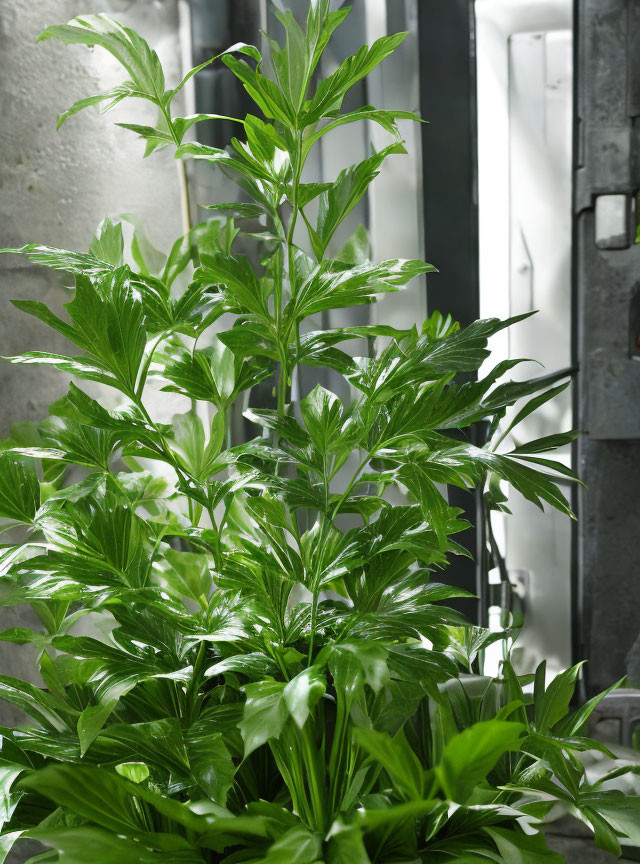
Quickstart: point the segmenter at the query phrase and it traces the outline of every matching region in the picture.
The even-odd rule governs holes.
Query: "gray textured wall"
[[[640,269],[640,246],[632,242],[635,228],[631,219],[624,237],[607,246],[607,234],[597,238],[596,217],[599,195],[615,195],[628,206],[640,186],[640,67],[635,46],[640,35],[640,4],[635,0],[582,0],[577,4],[578,62],[577,66],[578,166],[575,175],[577,290],[579,427],[582,433],[578,444],[579,474],[586,484],[579,498],[579,655],[588,659],[587,680],[591,691],[603,690],[627,672],[639,684],[640,582],[639,577],[640,541],[640,363],[629,354],[639,336],[632,303]],[[628,664],[625,658],[636,644]]]
[[[104,11],[142,33],[160,53],[170,84],[179,80],[181,71],[176,0],[87,0],[81,3],[70,0],[50,0],[46,3],[0,0],[0,247],[21,245],[33,241],[74,250],[86,250],[98,223],[104,216],[130,212],[146,220],[149,235],[158,247],[165,250],[181,232],[180,194],[174,154],[164,151],[142,160],[143,145],[133,133],[112,126],[114,120],[154,121],[153,109],[139,100],[102,118],[92,108],[72,118],[56,133],[56,116],[77,99],[109,88],[126,77],[113,59],[100,49],[64,45],[54,40],[35,45],[35,37],[49,24],[62,23],[77,15]],[[58,311],[67,297],[70,278],[28,263],[22,256],[2,255],[0,259],[0,354],[6,356],[44,347],[64,352],[69,348],[54,332],[9,304],[12,297],[42,300]],[[0,437],[5,437],[12,422],[44,419],[48,405],[67,391],[65,376],[42,367],[0,364]],[[0,672],[33,679],[34,669],[28,649],[0,643]],[[30,610],[2,610],[0,629],[30,621]],[[0,702],[0,725],[17,721],[17,714]]]
[[[72,118],[56,133],[56,117],[78,98],[105,90],[126,77],[112,58],[103,51],[49,41],[35,46],[35,36],[50,24],[67,22],[73,16],[104,11],[142,33],[159,52],[170,84],[179,80],[182,69],[179,47],[177,0],[87,0],[81,3],[70,0],[49,0],[45,3],[17,0],[0,1],[0,247],[19,246],[32,241],[74,250],[86,250],[98,223],[104,216],[130,212],[144,218],[151,238],[159,248],[166,249],[181,232],[180,196],[175,160],[170,152],[160,152],[142,161],[143,144],[131,133],[113,126],[112,120],[154,122],[153,109],[140,101],[102,118],[92,108]],[[40,299],[60,312],[70,280],[13,255],[0,257],[0,353],[5,356],[44,347],[65,352],[64,340],[40,323],[13,308],[9,298]],[[49,404],[67,391],[64,376],[42,367],[15,366],[0,364],[0,438],[6,435],[12,422],[44,419]],[[0,673],[36,681],[34,659],[30,649],[0,642]],[[0,610],[0,628],[29,625],[34,617],[29,609]],[[19,723],[19,712],[0,702],[0,725]],[[18,862],[37,850],[26,844],[14,850],[9,861]]]
[[[31,241],[77,250],[86,250],[98,223],[104,216],[132,212],[144,219],[158,248],[166,248],[181,231],[180,199],[175,160],[168,150],[142,160],[143,145],[133,133],[114,127],[112,120],[155,121],[153,108],[140,100],[120,106],[104,118],[91,108],[73,117],[56,133],[56,116],[78,98],[104,90],[127,77],[112,58],[99,48],[91,50],[83,46],[65,46],[54,40],[34,45],[35,36],[49,24],[65,22],[76,15],[104,11],[140,31],[159,52],[171,83],[181,75],[176,0],[87,0],[81,3],[68,0],[50,0],[46,3],[1,0],[0,13],[0,246],[18,246]],[[66,299],[61,278],[16,256],[0,256],[0,339],[2,356],[51,345],[56,335],[9,305],[9,298],[38,298],[55,305]],[[3,400],[0,404],[0,435],[5,434],[11,421],[42,419],[49,403],[67,388],[60,376],[37,367],[2,367],[0,373]]]

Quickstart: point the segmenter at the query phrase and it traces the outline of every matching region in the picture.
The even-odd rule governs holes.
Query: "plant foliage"
[[[484,489],[490,506],[505,509],[502,481],[534,503],[571,511],[557,483],[571,473],[548,453],[573,439],[571,432],[505,448],[506,433],[565,386],[553,376],[522,382],[505,381],[514,361],[486,370],[489,337],[517,321],[481,320],[464,329],[435,312],[419,327],[321,327],[322,312],[374,301],[434,269],[420,260],[369,261],[357,236],[340,252],[335,234],[389,157],[404,151],[397,120],[418,119],[407,111],[342,107],[348,91],[400,45],[404,34],[383,37],[344,60],[328,77],[317,79],[321,53],[349,10],[330,12],[328,0],[311,0],[305,30],[289,12],[280,15],[285,45],[268,39],[269,70],[256,46],[236,44],[220,57],[254,100],[257,112],[238,120],[239,136],[223,151],[184,139],[189,129],[210,115],[175,116],[174,99],[191,75],[169,90],[157,55],[139,35],[101,14],[46,29],[40,38],[102,47],[118,60],[128,76],[117,88],[76,102],[58,122],[93,104],[107,110],[127,97],[148,100],[158,109],[156,126],[122,124],[145,140],[145,154],[173,146],[178,158],[210,162],[238,182],[242,201],[212,204],[215,219],[191,228],[164,256],[152,247],[134,216],[125,216],[132,242],[120,221],[104,220],[88,252],[78,253],[32,244],[16,251],[76,279],[64,318],[34,300],[13,302],[66,338],[68,354],[29,351],[10,361],[51,366],[74,376],[68,392],[39,426],[18,425],[0,453],[0,516],[10,539],[0,550],[1,604],[31,604],[43,626],[5,630],[0,639],[36,651],[42,687],[1,675],[0,696],[29,716],[27,724],[2,730],[0,861],[22,835],[40,841],[49,849],[33,862],[128,864],[227,862],[360,864],[392,862],[544,864],[561,860],[546,844],[540,822],[557,801],[593,829],[598,847],[619,853],[619,837],[640,842],[640,800],[589,782],[578,754],[599,744],[580,736],[595,702],[570,713],[578,666],[547,682],[543,665],[532,680],[517,675],[507,658],[496,680],[479,674],[479,656],[495,635],[468,626],[450,604],[465,593],[440,581],[448,560],[465,551],[455,538],[467,525],[447,499],[447,486]],[[390,135],[390,144],[325,184],[302,181],[311,148],[340,124],[376,122]],[[350,400],[319,386],[295,400],[290,383],[298,366],[328,367],[345,379]],[[167,425],[154,420],[148,393],[156,386],[183,396],[191,407]],[[248,443],[232,437],[232,408],[242,403],[254,431]],[[275,389],[272,408],[253,402],[254,387],[267,380]],[[108,410],[94,396],[108,386],[120,404]],[[488,430],[484,446],[469,443],[473,423]],[[250,257],[237,251],[244,235],[258,251]],[[506,410],[528,398],[506,429]]]

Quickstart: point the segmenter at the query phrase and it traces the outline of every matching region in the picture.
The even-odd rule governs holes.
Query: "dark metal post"
[[[261,25],[261,3],[257,0],[190,0],[192,59],[194,67],[215,56],[237,42],[257,42],[259,29]],[[203,69],[195,78],[195,97],[197,112],[202,113],[214,113],[235,117],[242,117],[254,107],[242,85],[224,65],[218,62]],[[198,140],[208,145],[223,148],[233,136],[241,135],[241,127],[230,121],[217,120],[200,124],[198,131]]]
[[[475,31],[474,6],[472,0],[419,0],[420,78],[421,115],[430,123],[423,127],[422,143],[423,163],[425,257],[439,269],[439,273],[428,280],[428,309],[449,313],[464,326],[479,318],[476,86]],[[480,577],[484,546],[479,496],[453,488],[450,494],[450,505],[462,508],[473,527],[460,535],[460,542],[470,550],[475,560],[455,558],[448,570],[448,580],[480,596],[479,604],[468,600],[460,606],[470,620],[483,622],[486,614],[483,581]]]
[[[640,279],[640,247],[635,242],[635,196],[640,186],[640,69],[637,46],[640,36],[640,6],[636,0],[577,0],[576,104],[577,128],[574,209],[576,322],[577,326],[576,358],[580,364],[578,380],[578,423],[582,433],[578,446],[578,470],[587,487],[580,494],[580,518],[578,530],[579,650],[587,659],[588,689],[600,691],[628,672],[637,680],[640,676],[640,530],[640,366],[633,349],[639,343],[636,292]]]

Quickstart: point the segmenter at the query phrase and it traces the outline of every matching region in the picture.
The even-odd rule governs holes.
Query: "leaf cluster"
[[[50,27],[39,38],[98,46],[115,56],[129,77],[119,86],[75,103],[58,122],[93,104],[108,109],[124,98],[145,99],[157,108],[157,126],[124,125],[146,141],[145,155],[170,145],[178,158],[203,160],[237,181],[239,201],[212,203],[213,218],[178,238],[167,256],[154,248],[135,216],[103,221],[87,253],[32,244],[16,251],[75,280],[64,318],[34,300],[14,303],[67,338],[69,354],[27,351],[10,362],[42,364],[71,374],[75,380],[40,425],[17,424],[0,452],[0,518],[8,539],[0,551],[0,603],[30,603],[42,627],[6,629],[0,639],[35,650],[43,686],[0,675],[0,697],[28,715],[26,724],[2,732],[0,861],[19,837],[38,839],[49,849],[33,862],[148,864],[155,862],[289,864],[395,862],[555,862],[539,826],[556,802],[593,828],[597,846],[619,853],[620,838],[639,843],[640,798],[615,792],[604,780],[591,784],[578,755],[599,745],[582,734],[596,700],[570,712],[579,666],[547,682],[544,664],[532,678],[518,675],[506,659],[497,679],[480,675],[482,652],[492,641],[514,637],[467,626],[454,605],[464,593],[442,577],[451,556],[467,554],[455,538],[467,525],[448,499],[448,488],[482,489],[489,507],[507,510],[506,488],[571,515],[561,486],[576,478],[551,452],[573,440],[573,432],[532,441],[520,440],[517,425],[567,386],[557,375],[516,382],[507,377],[516,360],[489,367],[489,338],[520,319],[478,321],[463,329],[437,312],[407,331],[380,324],[325,329],[322,312],[374,302],[435,268],[419,260],[369,261],[361,229],[342,250],[335,235],[389,158],[404,151],[397,120],[418,119],[405,110],[342,109],[347,92],[400,45],[404,34],[384,37],[347,58],[325,79],[318,76],[321,53],[349,10],[329,11],[328,0],[312,0],[304,29],[289,12],[279,15],[285,43],[266,38],[270,69],[257,47],[237,44],[219,56],[257,104],[225,151],[184,138],[206,116],[174,117],[174,99],[196,68],[171,90],[156,54],[139,35],[101,14]],[[325,183],[304,182],[305,163],[314,144],[341,124],[376,122],[389,134],[389,145]],[[318,385],[297,400],[291,381],[298,366],[326,367],[344,378],[349,401]],[[167,424],[154,419],[152,392],[160,389],[190,406]],[[234,439],[233,414],[240,405],[254,431],[250,441]],[[257,386],[269,380],[275,387],[271,408],[253,399]],[[106,408],[94,394],[108,386],[118,406]],[[471,428],[479,425],[487,432],[482,446],[472,443]]]

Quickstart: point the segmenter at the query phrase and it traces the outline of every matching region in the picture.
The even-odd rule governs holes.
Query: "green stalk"
[[[336,504],[331,515],[330,519],[326,519],[324,514],[320,514],[321,524],[321,530],[319,542],[321,548],[326,538],[327,529],[337,514],[341,505],[345,501],[365,467],[377,450],[377,443],[359,464],[346,489]],[[319,574],[315,573],[312,582],[312,599],[310,633],[310,641],[308,655],[308,663],[311,664],[313,660],[313,652],[317,623],[317,610],[320,592],[319,579]],[[325,469],[325,501],[329,501],[329,480]],[[323,560],[320,554],[317,559]]]
[[[313,664],[313,653],[316,629],[317,627],[317,610],[319,599],[319,588],[314,586],[312,594],[311,616],[310,629],[310,638],[308,656],[308,665]]]
[[[284,417],[286,410],[286,404],[288,377],[288,371],[286,359],[284,357],[280,360],[280,364],[277,375],[277,383],[276,387],[277,395],[277,412],[279,417]]]
[[[307,786],[309,790],[314,823],[313,828],[324,833],[328,829],[324,803],[324,772],[320,769],[319,754],[314,743],[310,718],[299,733],[302,740],[303,749],[302,751],[306,769]]]
[[[310,639],[308,655],[308,664],[311,665],[313,661],[313,651],[317,626],[317,610],[319,601],[320,587],[320,575],[318,562],[322,562],[323,558],[323,548],[326,538],[327,530],[330,523],[323,512],[319,514],[320,526],[320,535],[318,543],[319,551],[316,558],[316,565],[313,572],[311,582],[312,600],[311,611],[310,634]]]
[[[195,712],[202,675],[206,650],[205,642],[201,640],[194,665],[191,680],[187,689],[185,711],[185,719],[189,725],[193,723],[195,718]]]
[[[138,384],[136,388],[136,394],[137,398],[141,398],[148,374],[149,369],[153,359],[153,357],[158,346],[168,334],[164,331],[158,335],[140,371]]]
[[[212,507],[208,507],[207,510],[211,523],[212,529],[217,535],[216,543],[214,551],[214,556],[217,570],[220,572],[222,568],[222,553],[220,539],[221,527],[219,530],[216,524],[214,511]]]
[[[348,712],[340,699],[337,705],[335,726],[329,762],[330,781],[329,804],[330,814],[333,818],[337,812],[342,799],[342,782],[344,775],[343,766],[345,755],[344,751],[348,736]]]
[[[277,741],[272,739],[269,743],[279,771],[286,784],[292,799],[293,808],[307,825],[311,827],[314,823],[314,818],[305,793],[305,785],[304,768],[301,762],[299,749],[296,741],[291,739],[290,735],[285,731]]]
[[[288,260],[288,271],[291,293],[292,297],[295,296],[296,288],[294,281],[294,267],[295,255],[293,239],[296,226],[299,214],[299,190],[301,175],[303,167],[302,148],[302,132],[296,132],[296,149],[293,168],[294,168],[292,200],[292,213],[288,228],[286,241]]]
[[[183,228],[183,233],[187,234],[192,230],[190,199],[186,169],[184,160],[180,158],[177,166],[180,188],[182,214]],[[160,101],[159,106],[167,124],[177,149],[180,146],[181,142],[176,134],[169,109]]]
[[[296,149],[293,162],[292,204],[292,211],[286,235],[286,247],[288,274],[291,297],[295,296],[296,291],[295,276],[295,265],[294,235],[299,213],[299,205],[298,201],[300,181],[303,166],[302,153],[302,133],[298,132],[296,136]],[[283,417],[285,412],[288,380],[290,370],[287,356],[288,352],[289,334],[282,334],[281,329],[283,306],[283,300],[282,279],[276,279],[275,286],[275,316],[279,345],[280,363],[277,380],[277,407],[278,415]]]

